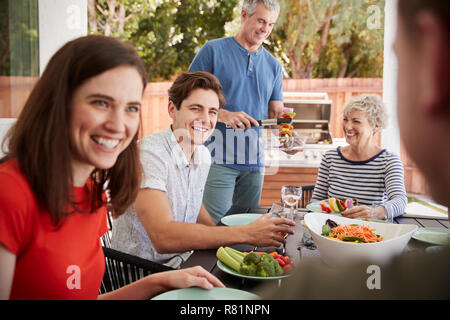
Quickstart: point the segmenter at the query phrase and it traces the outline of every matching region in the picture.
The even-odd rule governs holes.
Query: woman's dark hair
[[[177,110],[179,110],[183,101],[188,98],[192,91],[198,89],[213,90],[217,95],[219,99],[219,107],[221,108],[226,104],[226,100],[222,92],[222,87],[220,83],[216,77],[210,73],[206,72],[184,72],[179,74],[173,83],[168,92],[169,96],[169,101],[173,102]]]
[[[145,67],[132,46],[113,38],[96,35],[90,35],[73,40],[67,43],[54,54],[26,102],[22,111],[15,124],[8,133],[5,141],[9,139],[8,152],[0,162],[15,158],[26,177],[42,209],[48,210],[55,225],[60,224],[65,217],[73,213],[67,210],[71,207],[77,207],[72,198],[72,169],[71,164],[73,149],[70,128],[71,128],[70,105],[74,91],[89,79],[111,69],[121,66],[132,66],[140,73],[144,89],[146,84]],[[93,212],[106,204],[103,196],[103,188],[107,182],[114,217],[120,215],[135,200],[139,188],[142,171],[137,144],[138,132],[128,147],[119,156],[114,166],[107,170],[95,169],[91,176],[95,182],[91,191],[92,197],[89,211]]]

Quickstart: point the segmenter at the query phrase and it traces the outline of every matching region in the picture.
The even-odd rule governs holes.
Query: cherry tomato
[[[281,268],[283,268],[283,273],[286,274],[290,273],[293,269],[294,268],[294,264],[292,263],[288,263],[290,264],[283,265],[285,266]]]
[[[328,213],[331,213],[331,209],[329,207],[322,203],[320,203],[320,204],[322,211],[324,211]]]
[[[283,267],[284,267],[286,263],[285,262],[282,258],[277,258],[276,260],[282,268]]]

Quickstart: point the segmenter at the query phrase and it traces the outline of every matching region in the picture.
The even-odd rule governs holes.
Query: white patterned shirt
[[[211,162],[210,151],[203,145],[195,146],[192,159],[189,164],[169,125],[167,130],[156,133],[145,138],[140,141],[141,159],[145,176],[142,183],[141,188],[146,188],[164,191],[168,198],[172,211],[174,222],[196,223],[202,203],[203,193]],[[189,257],[192,252],[182,252],[166,254],[161,254],[157,252],[132,205],[123,215],[113,221],[112,236],[112,248],[124,252],[176,268]]]

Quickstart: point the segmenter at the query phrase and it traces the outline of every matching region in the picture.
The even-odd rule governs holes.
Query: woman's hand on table
[[[370,218],[379,219],[381,220],[386,218],[386,212],[384,207],[382,206],[378,206],[374,208],[364,205],[360,205],[346,210],[342,213],[344,217],[349,218]]]
[[[175,289],[180,289],[192,287],[199,287],[210,290],[214,287],[225,287],[221,281],[201,267],[199,266],[190,268],[154,273],[123,287],[113,291],[100,295],[98,299],[111,300],[122,300],[126,299],[139,300],[145,300],[167,291]]]
[[[200,266],[193,267],[184,269],[163,272],[156,274],[161,277],[161,282],[166,290],[178,289],[182,288],[195,287],[199,287],[210,290],[214,287],[225,287],[223,283],[217,278],[213,275]]]
[[[259,247],[264,247],[275,246],[277,247],[286,242],[285,238],[289,234],[295,234],[291,227],[295,226],[295,222],[289,219],[285,218],[276,218],[272,219],[270,212],[269,214],[265,214],[251,223],[246,225],[244,229],[248,236],[248,240],[246,242],[252,245]]]

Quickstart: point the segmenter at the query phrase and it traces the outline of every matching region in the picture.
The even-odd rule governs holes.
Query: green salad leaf
[[[363,239],[359,238],[360,237],[349,236],[346,236],[342,237],[343,242],[344,241],[351,242],[357,241],[360,242],[364,242]]]
[[[322,228],[322,234],[320,235],[324,236],[328,236],[331,232],[332,230],[331,228],[328,224],[324,224]]]

